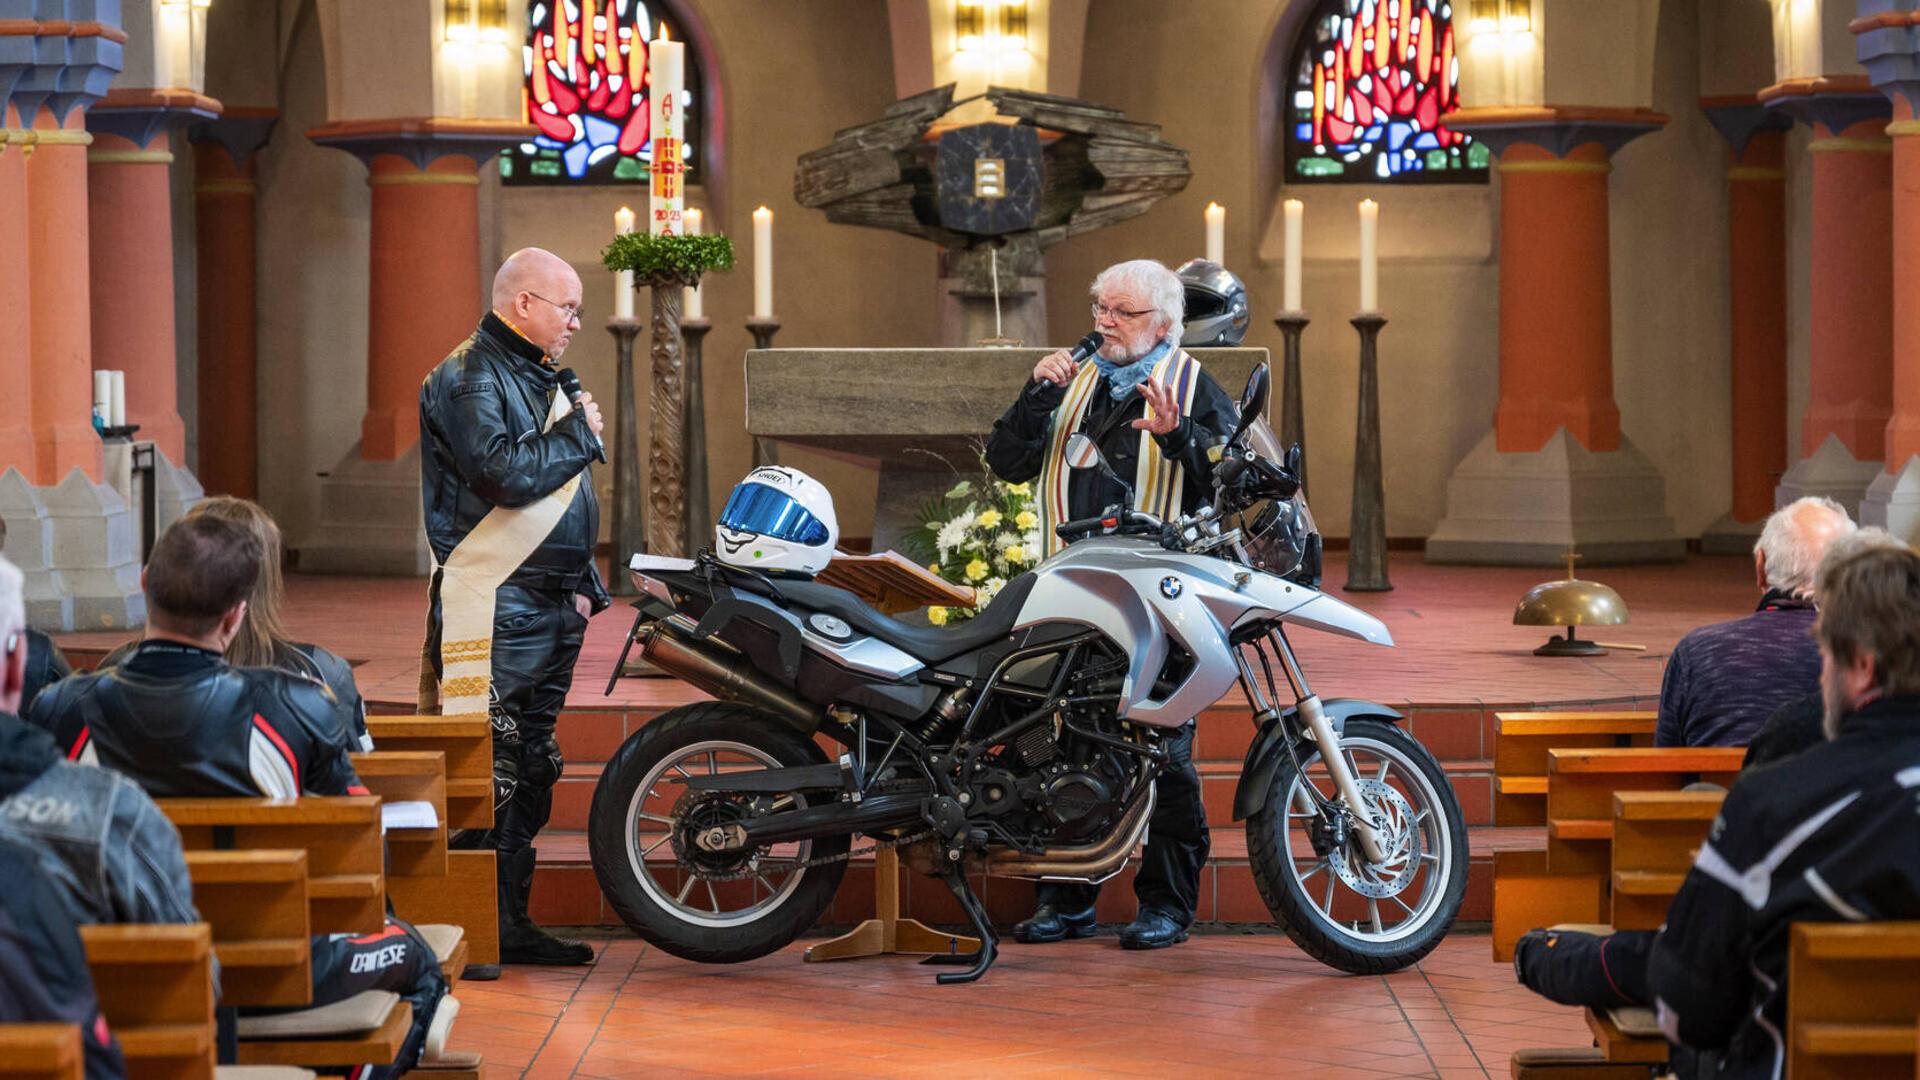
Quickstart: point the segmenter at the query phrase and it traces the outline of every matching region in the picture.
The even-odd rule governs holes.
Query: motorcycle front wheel
[[[1383,862],[1369,862],[1354,831],[1330,824],[1322,805],[1340,801],[1317,745],[1301,743],[1299,769],[1290,755],[1280,755],[1264,806],[1246,822],[1249,854],[1256,885],[1273,916],[1305,952],[1333,968],[1357,974],[1378,974],[1408,968],[1436,947],[1456,919],[1465,893],[1469,856],[1465,824],[1455,794],[1441,766],[1417,740],[1392,724],[1369,720],[1347,721],[1339,743],[1387,854]]]
[[[827,760],[820,747],[775,716],[731,702],[707,702],[670,709],[629,738],[606,765],[592,801],[589,826],[590,859],[604,896],[623,921],[644,939],[677,956],[704,963],[737,963],[774,952],[814,925],[830,905],[846,869],[844,860],[809,866],[809,862],[847,853],[851,837],[841,836],[720,853],[704,851],[692,840],[699,831],[740,823],[761,812],[746,795],[691,790],[681,782],[696,775],[820,764]],[[807,797],[798,791],[777,798],[777,810],[805,808]]]

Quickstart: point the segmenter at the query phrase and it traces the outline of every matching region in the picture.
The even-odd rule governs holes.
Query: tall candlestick
[[[651,195],[650,234],[655,235],[683,235],[684,177],[680,146],[684,126],[679,98],[684,87],[684,45],[668,40],[664,23],[660,27],[660,38],[649,45],[649,97],[651,144]]]
[[[690,286],[685,289],[683,297],[683,307],[687,319],[704,319],[702,286]],[[703,212],[698,208],[688,208],[685,212],[685,226],[687,235],[701,235],[703,226]]]
[[[1283,304],[1283,311],[1294,312],[1303,310],[1302,302],[1303,202],[1298,199],[1288,199],[1283,202],[1284,223]]]
[[[771,319],[773,315],[772,289],[772,233],[773,213],[762,205],[753,212],[754,234],[754,314],[756,318]]]
[[[1377,279],[1378,263],[1377,239],[1379,206],[1372,199],[1364,199],[1359,205],[1360,241],[1360,286],[1359,311],[1369,313],[1378,311]]]
[[[1209,202],[1204,212],[1205,230],[1205,255],[1206,259],[1217,264],[1224,264],[1224,230],[1225,208],[1214,202]]]
[[[634,291],[633,276],[630,270],[616,271],[616,294],[614,300],[614,313],[616,318],[629,319],[633,317],[633,299]],[[630,208],[623,206],[614,215],[616,234],[625,235],[635,231],[636,218],[634,213]]]

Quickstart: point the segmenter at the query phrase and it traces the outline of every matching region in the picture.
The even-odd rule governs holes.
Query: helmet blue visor
[[[790,495],[765,484],[743,483],[735,487],[719,518],[719,525],[728,529],[811,546],[825,545],[829,537],[827,527]]]

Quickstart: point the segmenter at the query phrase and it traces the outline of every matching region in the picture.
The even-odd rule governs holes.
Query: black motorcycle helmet
[[[1205,259],[1191,259],[1174,271],[1182,283],[1185,300],[1184,328],[1180,344],[1186,347],[1237,346],[1242,343],[1250,322],[1247,291],[1239,278],[1219,264]]]

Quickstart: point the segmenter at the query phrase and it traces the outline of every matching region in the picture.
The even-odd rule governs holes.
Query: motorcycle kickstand
[[[972,931],[982,944],[976,952],[964,954],[928,956],[922,963],[942,965],[972,964],[968,971],[939,973],[936,977],[936,984],[949,985],[972,982],[982,977],[995,962],[997,954],[997,939],[982,903],[965,878],[964,872],[956,869],[943,876],[944,880],[957,899],[970,922]]]

